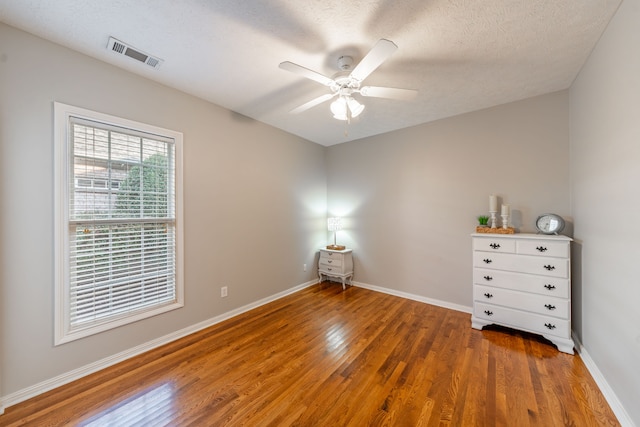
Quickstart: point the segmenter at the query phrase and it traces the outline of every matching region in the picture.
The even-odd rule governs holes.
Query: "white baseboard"
[[[617,396],[609,385],[605,378],[576,335],[572,333],[573,338],[577,351],[609,405],[620,423],[622,427],[636,427],[636,426],[624,408]]]
[[[359,287],[404,298],[437,306],[462,312],[472,314],[472,307],[455,304],[414,294],[404,292],[393,289],[377,286],[359,282],[353,282],[353,285]]]
[[[10,394],[0,398],[0,416],[4,411],[4,409],[61,386],[126,360],[133,357],[181,338],[268,303],[272,302],[293,293],[316,284],[318,280],[313,280],[299,285],[257,301],[188,327],[116,354],[34,385]]]

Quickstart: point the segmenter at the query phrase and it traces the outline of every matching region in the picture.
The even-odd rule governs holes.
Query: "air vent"
[[[153,68],[159,68],[163,61],[163,60],[149,55],[110,36],[107,48],[115,53],[123,55],[129,57],[138,61],[146,64]]]

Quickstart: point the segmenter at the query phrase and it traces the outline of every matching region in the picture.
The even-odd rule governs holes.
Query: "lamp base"
[[[328,245],[327,244],[326,249],[333,250],[338,250],[336,251],[345,250],[346,248],[346,247],[342,245]]]

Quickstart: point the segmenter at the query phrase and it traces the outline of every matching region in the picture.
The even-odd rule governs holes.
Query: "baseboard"
[[[393,289],[372,285],[360,282],[353,282],[353,285],[359,287],[404,298],[437,306],[471,314],[472,312],[472,307],[455,304],[445,301],[430,298],[419,295],[404,292]]]
[[[87,365],[2,397],[0,401],[0,416],[4,411],[4,409],[71,382],[156,348],[169,343],[243,313],[264,305],[311,286],[318,283],[316,279],[302,284],[262,299],[177,331]]]
[[[617,396],[609,385],[605,378],[574,332],[572,334],[575,345],[577,351],[609,405],[620,423],[624,427],[636,427],[636,426],[624,408]]]

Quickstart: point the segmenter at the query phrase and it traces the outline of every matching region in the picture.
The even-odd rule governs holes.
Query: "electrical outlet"
[[[221,287],[221,296],[222,298],[227,297],[228,293],[228,289],[227,286],[223,286],[225,287]]]
[[[307,264],[303,264],[303,271],[306,272],[307,270]]]

